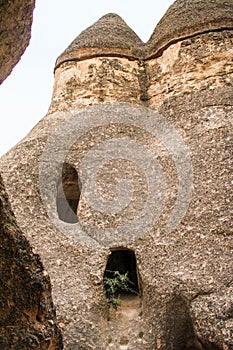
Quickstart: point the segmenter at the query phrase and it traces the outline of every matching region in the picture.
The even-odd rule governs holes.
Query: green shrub
[[[108,304],[108,305],[114,307],[112,308],[117,308],[120,304],[120,294],[123,292],[129,292],[134,294],[138,294],[138,293],[130,287],[134,284],[129,280],[128,273],[122,274],[118,271],[111,271],[107,270],[108,273],[113,276],[111,277],[104,277],[103,282],[105,289],[106,293],[104,299]]]

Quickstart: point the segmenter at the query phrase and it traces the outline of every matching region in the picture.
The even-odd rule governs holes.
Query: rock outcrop
[[[0,0],[0,24],[1,28],[0,33],[0,83],[1,84],[11,72],[15,65],[17,64],[29,43],[31,35],[31,27],[33,15],[33,12],[35,4],[35,0],[17,0],[13,1],[7,0]]]
[[[52,301],[50,280],[47,272],[44,268],[38,255],[34,253],[27,240],[20,230],[16,223],[15,218],[9,204],[8,198],[0,177],[0,279],[0,348],[3,350],[13,350],[17,349],[24,350],[34,349],[49,350],[57,350],[62,349],[62,341],[60,332],[56,325],[55,310]]]
[[[18,349],[23,350],[37,349],[46,350],[58,350],[63,348],[61,333],[56,324],[56,320],[55,309],[52,300],[50,279],[48,273],[44,268],[39,255],[34,252],[24,234],[17,224],[9,202],[9,199],[3,184],[2,178],[0,176],[0,348],[3,350],[14,350]],[[14,1],[2,0],[0,3],[0,18],[1,24],[0,39],[0,59],[1,63],[0,70],[0,83],[2,83],[11,72],[25,50],[30,40],[33,10],[35,5],[35,1],[25,1],[18,0]]]
[[[63,333],[66,349],[93,349],[232,350],[232,254],[231,250],[232,228],[230,216],[231,178],[231,135],[233,106],[232,101],[233,70],[232,61],[232,1],[195,1],[189,2],[178,0],[171,7],[157,26],[148,44],[144,44],[118,16],[111,14],[103,17],[79,36],[57,60],[55,70],[55,80],[52,101],[47,116],[33,129],[31,133],[1,159],[1,172],[17,222],[32,246],[36,248],[52,280],[54,301],[57,307],[58,321]],[[150,150],[163,169],[167,187],[165,206],[158,220],[139,237],[127,240],[128,229],[125,240],[116,235],[112,241],[110,228],[133,221],[147,204],[148,189],[145,174],[131,161],[120,156],[110,160],[108,167],[101,163],[101,173],[97,175],[97,191],[107,201],[114,200],[118,192],[115,187],[121,178],[129,180],[134,190],[131,200],[126,209],[115,216],[90,207],[83,192],[87,181],[81,167],[82,160],[96,147],[112,140],[130,139]],[[118,102],[124,107],[123,117],[129,113],[133,118],[147,109],[146,115],[156,111],[180,136],[185,144],[192,167],[187,171],[184,158],[178,159],[182,170],[178,171],[171,149],[145,129],[123,123],[98,124],[105,115],[121,111]],[[104,278],[108,263],[115,251],[118,255],[111,268],[126,270],[132,275],[137,275],[139,296],[122,299],[122,306],[116,311],[109,309],[104,298]],[[166,231],[166,225],[177,202],[179,187],[185,182],[182,171],[193,180],[187,193],[192,195],[186,214],[172,231]],[[73,143],[73,138],[78,129],[66,122],[72,117],[78,119],[84,110],[84,121],[93,116],[98,123],[91,128],[80,120],[80,127],[86,131]],[[76,229],[77,221],[92,229],[84,240]],[[56,131],[57,143],[50,148],[52,155],[50,161],[43,157]],[[52,169],[52,162],[65,153],[62,174],[59,173],[59,162]],[[106,237],[97,232],[105,228]],[[49,196],[43,196],[47,189],[51,189]],[[63,212],[69,205],[69,215]],[[43,182],[41,178],[42,167],[44,172]],[[179,149],[179,143],[172,146]],[[184,194],[180,203],[185,202]]]
[[[56,111],[65,111],[77,108],[82,108],[92,104],[104,102],[111,102],[115,101],[136,103],[145,96],[144,77],[144,66],[139,58],[144,54],[142,41],[137,36],[120,17],[114,14],[109,14],[104,16],[98,21],[79,35],[68,47],[56,61],[55,70],[55,82],[52,101],[50,108],[49,113]],[[138,79],[139,75],[143,79]]]
[[[217,0],[213,1],[209,0],[193,0],[192,2],[185,0],[178,0],[171,5],[156,27],[152,35],[147,44],[148,48],[147,57],[151,57],[159,55],[172,44],[204,33],[213,32],[218,32],[222,30],[233,29],[233,11],[232,0]]]
[[[121,17],[115,14],[107,14],[101,18],[95,23],[80,34],[68,47],[57,60],[55,69],[64,62],[71,61],[77,61],[94,57],[108,56],[112,57],[117,56],[122,57],[126,57],[130,59],[137,58],[144,55],[143,48],[143,43],[139,37],[128,26],[122,19]]]

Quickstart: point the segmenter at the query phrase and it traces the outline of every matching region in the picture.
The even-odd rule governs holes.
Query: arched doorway
[[[111,299],[114,303],[115,297],[117,303],[117,299],[127,295],[138,296],[141,294],[138,273],[137,268],[136,257],[134,251],[126,249],[116,249],[118,250],[113,250],[109,256],[108,260],[104,274],[104,286],[106,294],[107,299],[111,304]]]

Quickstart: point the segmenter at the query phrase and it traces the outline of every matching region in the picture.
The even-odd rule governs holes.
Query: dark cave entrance
[[[62,170],[62,178],[59,179],[57,183],[57,196],[56,200],[58,217],[61,220],[68,223],[74,223],[78,222],[77,211],[80,195],[80,189],[79,178],[76,170],[72,166],[64,162]]]
[[[138,273],[137,268],[136,257],[134,251],[126,249],[119,249],[117,250],[113,250],[109,256],[108,260],[104,274],[104,285],[107,299],[114,297],[118,298],[122,296],[129,295],[134,295],[140,296],[140,290]]]

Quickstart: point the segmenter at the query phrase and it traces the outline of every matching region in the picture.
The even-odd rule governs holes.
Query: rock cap
[[[119,56],[126,57],[130,59],[138,59],[144,54],[142,49],[143,43],[139,37],[135,33],[123,20],[119,15],[111,13],[102,17],[95,23],[80,34],[57,59],[55,69],[64,62],[69,61],[74,61],[86,59],[94,57],[105,56]]]
[[[169,8],[156,27],[147,44],[147,59],[158,55],[171,44],[191,36],[211,31],[215,31],[225,29],[233,29],[233,0],[176,0]]]

